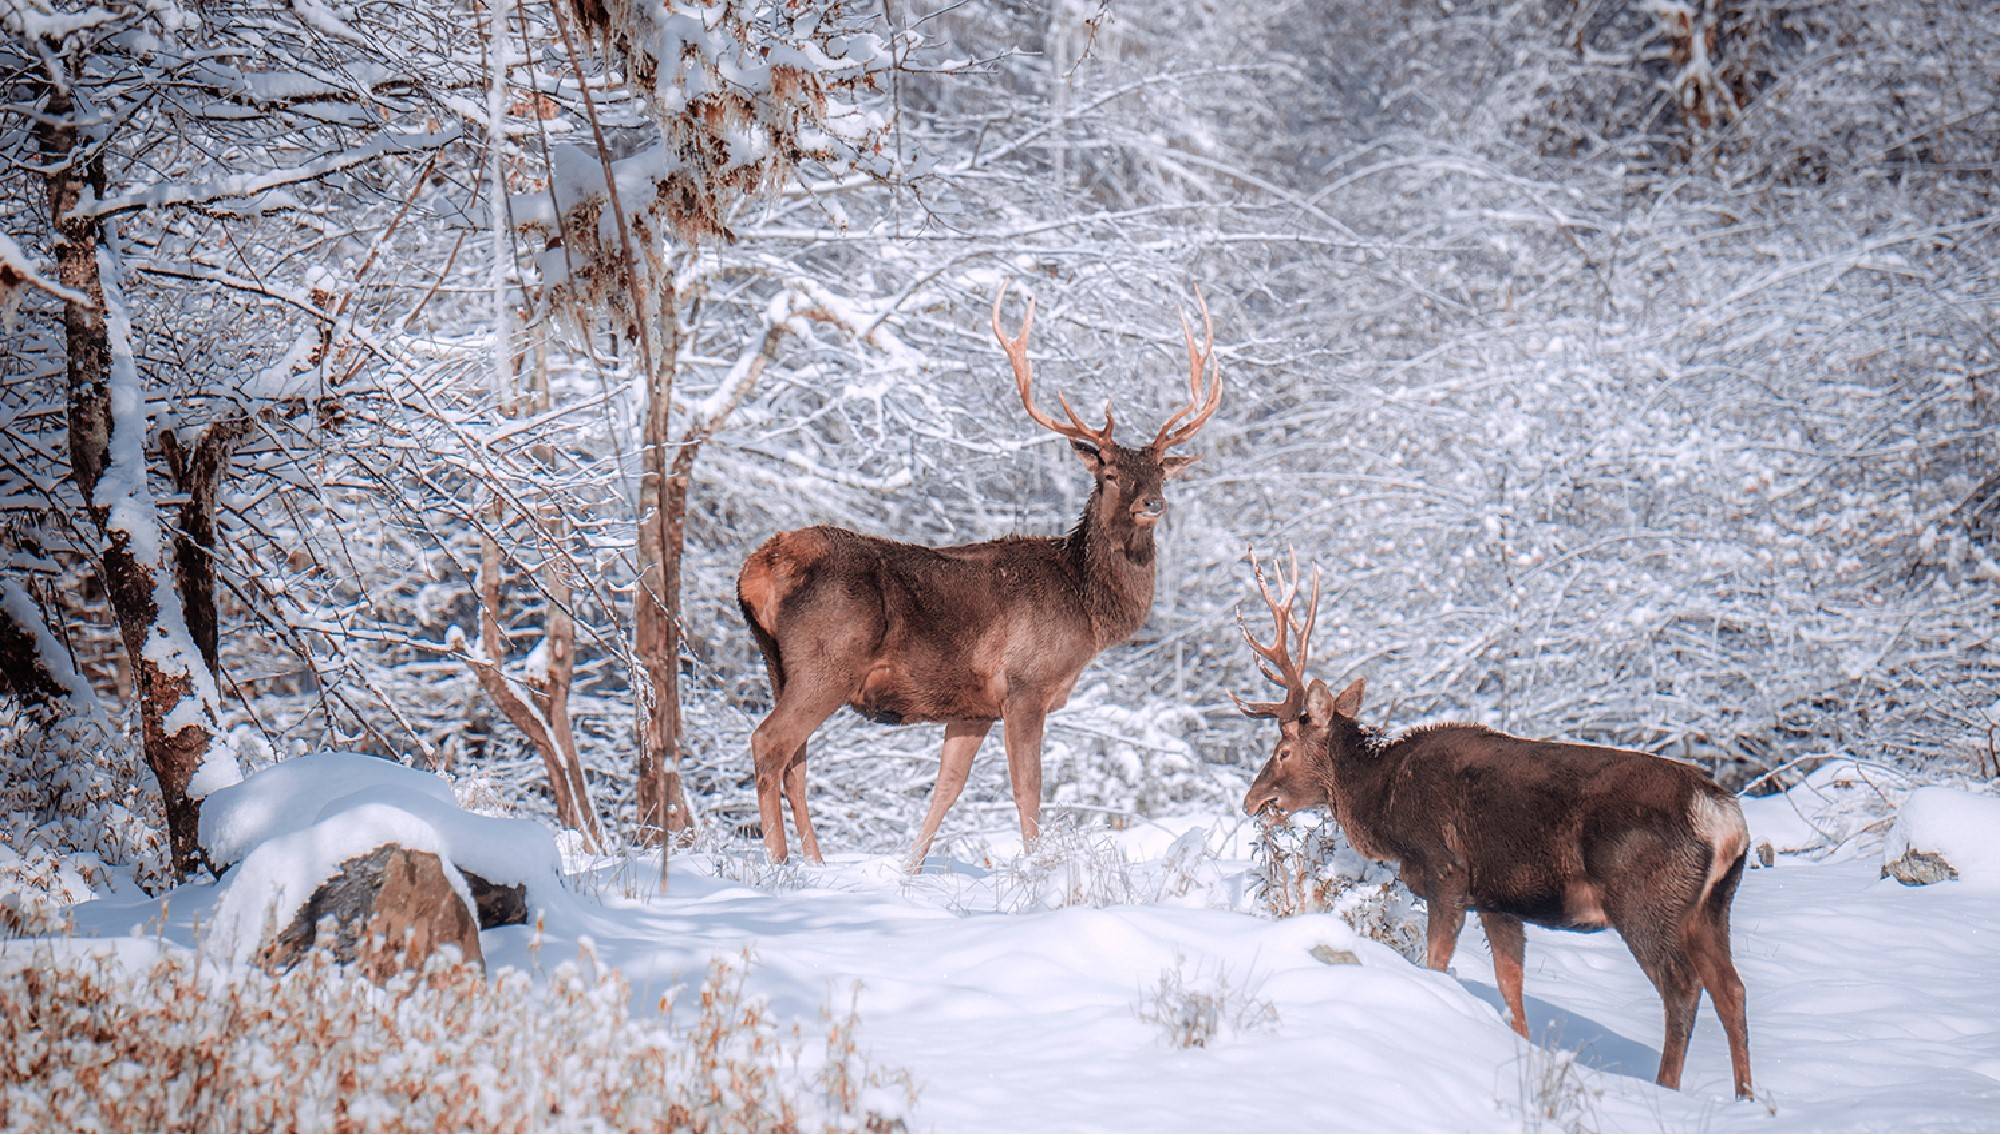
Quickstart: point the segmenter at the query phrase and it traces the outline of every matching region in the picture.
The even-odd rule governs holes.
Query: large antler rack
[[[1010,285],[1005,282],[994,302],[991,319],[993,332],[1010,361],[1020,398],[1029,417],[1043,427],[1074,442],[1087,444],[1102,451],[1112,447],[1114,423],[1111,403],[1107,401],[1104,427],[1095,431],[1084,424],[1059,391],[1059,404],[1069,420],[1067,424],[1058,422],[1037,408],[1032,399],[1032,364],[1027,356],[1027,344],[1035,313],[1035,300],[1030,296],[1023,320],[1016,335],[1010,338],[1004,329],[1001,319],[1002,306]]]
[[[1202,319],[1204,341],[1198,348],[1192,326],[1184,312],[1181,317],[1189,365],[1189,402],[1164,423],[1149,448],[1157,455],[1172,447],[1187,442],[1201,429],[1220,406],[1222,387],[1219,367],[1215,359],[1213,326],[1206,302],[1197,284],[1195,294]],[[1192,419],[1177,427],[1177,423],[1191,415]]]
[[[1240,711],[1248,716],[1287,719],[1298,716],[1303,711],[1307,689],[1306,668],[1310,654],[1310,638],[1314,628],[1320,597],[1320,574],[1317,566],[1313,571],[1311,593],[1304,621],[1294,620],[1292,612],[1298,595],[1300,576],[1296,552],[1289,553],[1290,573],[1275,570],[1280,593],[1276,595],[1254,551],[1250,557],[1256,582],[1263,599],[1273,616],[1275,627],[1273,640],[1268,644],[1259,641],[1238,615],[1239,629],[1260,660],[1259,668],[1266,678],[1284,688],[1287,696],[1279,702],[1247,702],[1231,693]]]

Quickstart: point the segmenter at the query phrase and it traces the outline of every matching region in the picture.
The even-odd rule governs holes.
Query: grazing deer
[[[775,534],[747,558],[738,578],[739,605],[768,665],[775,706],[751,736],[761,828],[771,860],[785,862],[787,849],[779,800],[782,787],[805,855],[821,861],[804,796],[808,738],[843,704],[882,724],[943,723],[946,727],[939,774],[908,866],[920,868],[943,817],[964,786],[975,754],[995,720],[1001,720],[1013,795],[1025,843],[1038,837],[1042,736],[1046,714],[1065,703],[1081,671],[1097,653],[1135,633],[1151,608],[1155,582],[1155,527],[1165,512],[1164,484],[1197,460],[1168,451],[1191,440],[1216,411],[1223,395],[1209,315],[1198,291],[1205,341],[1199,346],[1185,316],[1189,399],[1142,449],[1117,444],[1109,402],[1103,428],[1089,429],[1059,394],[1067,422],[1058,422],[1034,405],[1027,343],[1036,308],[1031,298],[1018,333],[1010,339],[1000,322],[1005,285],[993,303],[992,329],[1011,364],[1018,394],[1031,421],[1067,439],[1095,482],[1081,519],[1066,537],[1010,537],[944,549],[913,545],[822,526]]]
[[[1509,736],[1471,725],[1429,725],[1395,738],[1357,723],[1365,683],[1359,678],[1338,695],[1305,674],[1319,599],[1318,572],[1303,622],[1292,617],[1299,581],[1296,561],[1276,596],[1254,558],[1255,579],[1277,627],[1269,645],[1242,628],[1266,676],[1286,689],[1282,702],[1237,704],[1246,715],[1279,719],[1282,735],[1244,800],[1247,814],[1327,807],[1359,853],[1396,864],[1403,881],[1428,904],[1427,965],[1443,972],[1450,961],[1467,909],[1478,911],[1491,946],[1498,986],[1520,1036],[1528,1036],[1522,1001],[1524,921],[1565,930],[1617,929],[1664,1001],[1665,1035],[1657,1081],[1677,1089],[1701,994],[1707,988],[1728,1037],[1736,1095],[1752,1095],[1744,988],[1731,959],[1728,916],[1744,865],[1748,831],[1734,798],[1693,767],[1638,752]]]

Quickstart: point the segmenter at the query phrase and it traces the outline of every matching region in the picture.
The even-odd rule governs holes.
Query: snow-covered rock
[[[322,883],[267,946],[259,960],[274,969],[288,969],[316,947],[329,949],[338,961],[356,963],[378,981],[422,967],[433,954],[450,945],[463,960],[483,962],[478,923],[462,880],[450,864],[435,854],[389,844],[343,862],[336,877]]]
[[[1883,875],[1914,885],[1954,878],[1989,888],[2001,883],[2001,799],[1937,786],[1916,789],[1907,798],[1884,842]]]
[[[430,774],[359,753],[321,753],[278,764],[217,793],[204,804],[201,828],[202,843],[213,861],[234,864],[222,879],[205,944],[214,953],[238,962],[252,957],[270,930],[286,926],[322,885],[339,874],[344,863],[388,844],[439,856],[451,885],[470,909],[478,909],[465,875],[476,875],[484,883],[523,887],[530,911],[565,904],[558,853],[549,832],[534,822],[475,815],[458,809],[448,784]]]

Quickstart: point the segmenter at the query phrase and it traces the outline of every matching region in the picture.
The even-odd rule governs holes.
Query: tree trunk
[[[680,834],[693,825],[680,776],[679,634],[681,541],[685,515],[686,478],[676,491],[669,467],[671,400],[679,337],[673,296],[661,299],[665,335],[660,335],[650,377],[643,429],[643,468],[637,529],[641,573],[635,601],[635,650],[646,673],[648,688],[641,700],[640,749],[637,776],[638,841],[645,846],[663,842],[663,833]]]
[[[179,511],[179,530],[175,536],[175,569],[189,635],[212,673],[219,673],[215,553],[217,545],[217,503],[234,450],[249,431],[249,421],[239,417],[210,424],[191,451],[183,452],[167,433],[160,439],[177,486],[187,499]]]
[[[161,790],[168,829],[172,872],[187,879],[202,863],[198,840],[199,800],[190,793],[190,784],[208,753],[215,729],[212,704],[197,720],[168,729],[168,720],[187,698],[200,696],[196,678],[186,664],[176,673],[148,653],[155,638],[171,643],[182,627],[168,625],[158,601],[162,592],[179,600],[163,564],[142,559],[133,549],[129,532],[111,527],[108,510],[95,504],[95,495],[106,470],[114,426],[111,399],[112,348],[99,263],[102,235],[98,219],[73,213],[86,189],[100,197],[107,183],[100,156],[81,152],[84,141],[69,118],[75,109],[66,93],[51,86],[43,117],[36,127],[46,165],[56,171],[47,178],[47,204],[56,236],[55,252],[58,282],[92,301],[65,303],[70,473],[100,535],[101,571],[138,691],[143,750]],[[126,424],[144,428],[144,404],[135,408]],[[143,438],[138,446],[141,467],[129,474],[144,479]]]

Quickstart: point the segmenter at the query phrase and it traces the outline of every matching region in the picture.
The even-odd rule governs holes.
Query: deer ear
[[[1161,466],[1165,477],[1170,479],[1178,476],[1199,460],[1199,455],[1177,455],[1167,457],[1161,461]]]
[[[1087,469],[1094,474],[1099,471],[1103,464],[1103,458],[1098,448],[1087,442],[1072,439],[1071,445]]]
[[[1341,716],[1352,720],[1358,715],[1362,705],[1364,693],[1364,679],[1358,676],[1339,696],[1333,699],[1332,708],[1333,712]]]
[[[1305,708],[1308,719],[1315,723],[1323,724],[1332,720],[1335,699],[1324,681],[1315,678],[1309,686],[1305,702]]]

